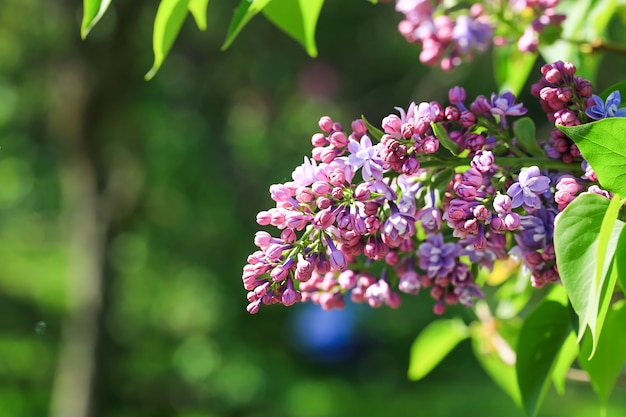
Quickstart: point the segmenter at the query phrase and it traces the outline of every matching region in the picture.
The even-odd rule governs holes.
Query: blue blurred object
[[[358,315],[357,306],[348,302],[344,308],[340,310],[325,311],[317,304],[304,303],[299,305],[293,316],[290,332],[294,335],[297,347],[313,361],[320,362],[337,362],[345,360],[355,353],[357,345],[357,334],[356,329]]]

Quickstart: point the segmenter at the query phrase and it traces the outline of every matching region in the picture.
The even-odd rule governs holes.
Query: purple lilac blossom
[[[614,117],[626,117],[626,108],[619,108],[621,101],[621,96],[619,90],[616,90],[609,94],[605,102],[597,95],[592,95],[592,99],[595,104],[585,110],[586,115],[591,118],[597,120]]]
[[[550,182],[550,178],[545,176],[540,175],[540,171],[537,166],[533,166],[521,171],[518,177],[518,182],[516,182],[507,190],[507,194],[512,198],[512,207],[515,208],[522,206],[527,210],[536,210],[542,207],[541,200],[539,196],[549,188]]]
[[[419,265],[423,270],[427,271],[427,275],[432,278],[439,276],[444,276],[452,272],[456,264],[456,259],[461,249],[457,243],[444,243],[442,234],[432,234],[427,237],[426,241],[421,244],[418,250],[419,261]]]
[[[383,162],[378,153],[380,148],[379,144],[373,146],[369,136],[363,136],[359,142],[353,139],[349,139],[348,148],[351,154],[348,158],[347,164],[351,166],[355,171],[360,168],[362,168],[362,176],[365,181],[369,181],[372,177],[379,181],[382,181],[383,170],[382,166]]]

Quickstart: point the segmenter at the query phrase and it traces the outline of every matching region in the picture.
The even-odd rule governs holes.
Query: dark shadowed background
[[[396,106],[407,106],[410,101],[444,100],[451,85],[465,85],[469,97],[494,91],[488,54],[448,74],[418,63],[418,52],[395,31],[401,16],[389,5],[374,5],[361,1],[327,1],[317,32],[319,59],[309,59],[300,47],[260,17],[251,22],[228,52],[218,51],[237,0],[209,4],[209,30],[200,33],[189,18],[162,69],[150,83],[142,80],[152,63],[151,32],[158,1],[116,0],[86,41],[80,41],[81,4],[76,1],[3,0],[0,4],[0,417],[50,417],[383,416],[523,416],[510,399],[481,371],[466,341],[429,377],[417,383],[406,380],[409,349],[414,336],[432,317],[429,296],[406,298],[398,311],[351,305],[342,312],[322,313],[312,306],[266,307],[256,316],[248,315],[240,275],[247,255],[254,250],[255,213],[271,205],[267,189],[271,183],[283,182],[310,151],[310,139],[322,114],[347,124],[362,114],[377,123]],[[585,383],[570,383],[565,398],[550,391],[540,415],[597,416],[597,401]],[[618,386],[608,416],[626,413],[626,390]],[[623,76],[623,61],[605,71],[607,78]]]

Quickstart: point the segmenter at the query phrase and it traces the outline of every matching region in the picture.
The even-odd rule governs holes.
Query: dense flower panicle
[[[465,60],[471,60],[475,52],[485,51],[490,45],[501,46],[511,43],[516,43],[519,50],[523,52],[535,52],[539,44],[539,35],[549,26],[559,27],[565,18],[562,14],[556,13],[555,8],[560,0],[538,1],[526,1],[494,2],[488,1],[472,3],[469,8],[462,8],[452,12],[448,11],[449,6],[442,1],[420,0],[395,0],[395,10],[405,16],[398,26],[398,30],[408,42],[420,45],[422,49],[419,58],[422,63],[429,65],[439,64],[442,69],[450,70],[459,65]],[[507,39],[496,33],[496,22],[509,15],[511,27],[520,28],[516,38]]]
[[[539,287],[559,281],[553,242],[554,218],[584,191],[611,197],[598,186],[595,174],[572,142],[557,128],[544,148],[548,157],[568,163],[580,160],[584,175],[553,169],[539,169],[540,163],[510,165],[512,160],[534,161],[533,156],[515,146],[514,119],[527,112],[510,92],[468,99],[464,89],[456,86],[449,91],[447,106],[434,101],[413,103],[382,119],[382,131],[370,130],[362,119],[351,122],[351,132],[326,115],[319,120],[320,132],[312,136],[312,155],[293,171],[291,181],[270,186],[270,195],[276,206],[257,213],[257,224],[276,227],[277,233],[258,231],[253,238],[257,249],[248,258],[241,275],[252,315],[263,305],[313,302],[325,309],[342,308],[348,300],[376,307],[399,307],[402,294],[416,294],[426,291],[433,299],[433,311],[441,315],[449,304],[470,305],[483,294],[473,275],[482,268],[491,270],[496,262],[512,256],[520,260],[534,286]],[[551,121],[574,124],[587,123],[597,117],[621,117],[618,93],[603,102],[592,95],[591,84],[575,75],[575,66],[560,61],[542,66],[542,78],[532,89]],[[430,2],[407,1],[396,3],[429,21]],[[451,141],[459,147],[452,153]]]

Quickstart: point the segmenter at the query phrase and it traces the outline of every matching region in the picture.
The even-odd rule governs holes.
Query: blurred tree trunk
[[[102,363],[97,360],[98,347],[102,340],[101,324],[107,307],[103,300],[103,295],[110,284],[110,276],[105,276],[107,256],[106,251],[115,213],[111,211],[120,198],[115,192],[124,188],[110,182],[120,176],[111,172],[115,168],[103,157],[115,142],[115,138],[105,138],[102,132],[104,125],[117,122],[110,115],[119,114],[119,107],[133,84],[143,82],[138,74],[128,75],[128,40],[138,24],[140,1],[116,2],[108,12],[117,14],[115,34],[110,34],[106,41],[80,43],[79,25],[75,25],[76,45],[71,50],[74,55],[63,57],[53,64],[50,73],[51,96],[49,134],[59,147],[62,194],[62,209],[61,220],[67,232],[69,266],[66,278],[67,313],[62,325],[57,364],[51,397],[50,417],[85,417],[97,415],[98,411],[94,405],[94,386],[101,371]],[[64,9],[67,22],[75,21],[76,3],[67,1]]]

